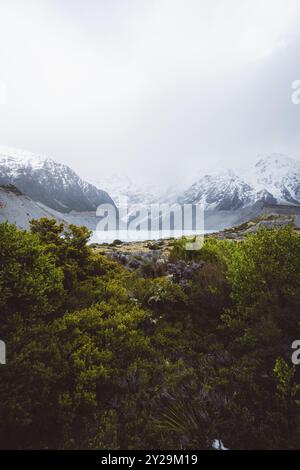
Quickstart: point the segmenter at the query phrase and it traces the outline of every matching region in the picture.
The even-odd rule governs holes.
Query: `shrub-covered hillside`
[[[147,264],[145,269],[127,270],[119,263],[95,252],[87,243],[90,233],[83,227],[70,226],[66,229],[53,220],[43,219],[31,222],[31,231],[25,232],[7,223],[0,224],[0,338],[6,342],[8,364],[0,366],[0,447],[6,449],[53,449],[210,449],[214,439],[221,439],[225,446],[232,449],[288,449],[299,448],[300,437],[299,384],[299,370],[291,362],[291,343],[300,337],[300,238],[289,226],[273,230],[262,229],[239,243],[208,238],[200,252],[185,251],[185,240],[176,241],[167,261],[168,267]]]

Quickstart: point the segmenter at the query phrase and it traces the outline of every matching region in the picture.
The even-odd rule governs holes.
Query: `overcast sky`
[[[84,177],[95,180],[105,174],[122,171],[134,175],[143,174],[169,183],[181,177],[220,167],[235,167],[255,160],[257,154],[281,152],[300,160],[300,107],[291,103],[291,83],[300,78],[300,0],[12,0],[0,0],[0,81],[6,84],[7,102],[0,106],[0,143],[47,155],[69,165]]]

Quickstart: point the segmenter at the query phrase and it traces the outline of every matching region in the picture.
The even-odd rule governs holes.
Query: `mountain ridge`
[[[178,201],[185,203],[202,203],[206,210],[234,210],[253,205],[258,201],[263,201],[273,204],[300,205],[300,162],[284,155],[280,154],[272,154],[265,156],[260,156],[256,164],[252,167],[239,172],[230,170],[205,175],[196,181],[178,197]]]
[[[42,203],[53,209],[63,213],[67,213],[73,210],[78,211],[94,211],[101,203],[114,203],[106,191],[104,191],[83,180],[68,166],[57,162],[50,158],[46,157],[38,156],[29,152],[18,150],[0,149],[0,184],[13,184],[22,192],[28,196],[34,201]]]
[[[139,182],[123,174],[117,174],[102,178],[94,185],[102,187],[112,195],[113,199],[117,202],[126,198],[129,204],[138,204],[147,206],[157,203],[172,203],[191,204],[202,203],[206,211],[232,211],[252,206],[258,201],[263,201],[269,204],[288,204],[296,205],[300,204],[300,162],[284,155],[276,153],[269,155],[259,155],[255,164],[245,169],[230,169],[203,174],[198,177],[187,187],[182,189],[171,187],[160,188],[156,183],[150,184]]]

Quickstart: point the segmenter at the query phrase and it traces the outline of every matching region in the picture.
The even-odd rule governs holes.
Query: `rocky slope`
[[[13,223],[22,228],[29,229],[29,221],[32,219],[38,219],[43,217],[54,218],[59,222],[63,221],[62,214],[49,208],[43,207],[24,194],[17,188],[15,186],[8,184],[10,185],[0,185],[0,223],[6,221]]]
[[[18,227],[28,229],[30,220],[44,217],[57,219],[57,222],[62,222],[66,225],[71,224],[71,223],[79,226],[83,225],[94,231],[100,219],[95,212],[80,212],[72,211],[68,213],[62,213],[43,204],[32,200],[30,197],[25,195],[17,188],[13,185],[9,184],[7,185],[0,185],[0,222],[8,221],[11,223],[15,223]]]

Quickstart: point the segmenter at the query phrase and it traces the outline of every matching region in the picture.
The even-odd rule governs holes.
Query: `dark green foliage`
[[[226,447],[240,449],[262,448],[271,449],[296,449],[300,443],[299,371],[290,361],[292,340],[299,339],[300,295],[300,238],[290,227],[274,230],[262,230],[241,242],[230,242],[209,238],[199,252],[185,251],[186,240],[174,240],[170,260],[173,275],[155,259],[142,262],[132,273],[118,263],[95,253],[87,242],[91,233],[85,228],[71,225],[66,228],[52,220],[43,219],[31,222],[31,232],[22,231],[6,223],[0,225],[0,276],[1,338],[7,343],[7,364],[0,367],[0,448],[125,449],[210,449],[214,439],[221,439]]]
[[[17,230],[15,226],[6,223],[0,224],[0,294],[1,326],[2,330],[9,323],[13,324],[18,318],[24,322],[34,321],[36,318],[46,317],[57,308],[60,303],[59,297],[62,293],[63,288],[62,283],[63,277],[61,269],[56,266],[54,257],[46,250],[45,246],[36,235],[23,231]]]
[[[115,239],[111,244],[111,246],[115,246],[122,245],[123,243],[121,240],[117,239]]]

